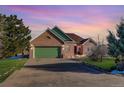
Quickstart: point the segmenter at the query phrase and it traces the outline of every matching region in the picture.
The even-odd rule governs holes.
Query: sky
[[[37,37],[39,35],[45,31],[48,27],[51,28],[55,26],[57,26],[65,32],[68,33],[74,33],[84,38],[90,37],[97,41],[99,35],[100,40],[102,40],[106,41],[106,37],[108,34],[108,29],[113,31],[114,32],[115,32],[116,24],[118,24],[120,20],[120,18],[124,16],[124,6],[122,5],[108,5],[110,6],[104,5],[99,6],[97,5],[56,5],[33,5],[31,6],[27,5],[23,6],[25,5],[18,6],[20,5],[15,5],[11,6],[5,5],[4,6],[0,5],[0,13],[8,15],[14,14],[12,15],[17,15],[19,19],[23,19],[25,25],[29,27],[31,31],[32,37],[33,38]]]

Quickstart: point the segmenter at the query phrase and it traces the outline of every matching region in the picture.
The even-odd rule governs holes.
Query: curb
[[[8,71],[6,72],[1,75],[0,76],[1,80],[2,78],[7,76],[7,77],[14,71],[15,67],[13,67]]]
[[[103,69],[94,65],[87,64],[83,62],[82,63],[82,64],[89,67],[99,71],[107,74],[111,74],[110,71]]]

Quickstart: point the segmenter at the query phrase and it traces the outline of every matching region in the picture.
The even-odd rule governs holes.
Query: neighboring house
[[[54,29],[48,29],[43,33],[36,38],[32,41],[31,42],[30,57],[31,58],[74,58],[74,47],[75,43],[74,40],[73,40],[61,30],[57,27],[52,28]]]
[[[76,54],[77,55],[87,55],[92,51],[90,50],[96,46],[95,40],[94,42],[91,38],[84,39],[81,37],[73,33],[65,33],[60,29],[57,27],[52,28],[54,29],[48,29],[43,33],[33,40],[31,41],[30,58],[74,58]]]

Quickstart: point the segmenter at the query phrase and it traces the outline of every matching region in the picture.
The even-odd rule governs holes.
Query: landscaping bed
[[[0,60],[0,82],[4,81],[6,78],[16,70],[21,69],[24,65],[27,60],[28,59],[3,59],[5,60]]]
[[[94,61],[88,58],[84,58],[83,61],[84,64],[88,65],[97,69],[107,71],[111,71],[115,69],[116,67],[116,63],[114,62],[114,58],[103,58],[103,61],[102,62],[98,61]]]

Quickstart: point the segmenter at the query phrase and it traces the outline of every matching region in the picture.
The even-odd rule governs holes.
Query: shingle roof
[[[80,41],[85,40],[83,38],[73,33],[66,33],[67,35],[75,41],[79,43]]]
[[[56,26],[54,28],[50,29],[48,28],[47,30],[49,31],[53,34],[59,39],[63,42],[68,41],[73,41],[79,44],[83,44],[85,42],[90,39],[93,43],[97,43],[95,41],[89,38],[85,39],[73,33],[65,33],[60,29]],[[35,40],[33,38],[33,40],[31,42]],[[35,37],[35,39],[36,39],[36,38]]]
[[[87,40],[88,42],[88,40],[96,45],[98,44],[91,38],[85,38],[87,39],[83,39],[80,43],[80,44],[84,44]]]
[[[81,41],[79,42],[82,44],[88,40],[89,38],[85,39],[84,39]]]
[[[61,30],[57,27],[55,26],[54,28],[49,31],[51,32],[57,37],[63,41],[72,41],[72,39]]]

